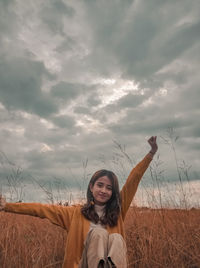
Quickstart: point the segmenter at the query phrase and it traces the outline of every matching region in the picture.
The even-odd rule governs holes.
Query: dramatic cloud
[[[200,108],[199,74],[200,64],[200,20],[199,15],[200,5],[199,1],[166,1],[158,0],[92,1],[88,0],[80,1],[55,0],[50,1],[11,0],[0,2],[0,138],[1,145],[0,152],[0,186],[9,198],[8,176],[20,166],[23,171],[16,187],[22,187],[22,182],[28,184],[24,189],[24,200],[44,200],[45,195],[38,183],[63,194],[56,198],[71,199],[72,192],[76,196],[86,189],[89,178],[97,169],[104,168],[110,169],[117,173],[121,186],[132,167],[150,150],[146,140],[152,135],[158,135],[159,152],[152,165],[153,169],[159,168],[162,193],[167,205],[166,193],[180,181],[177,166],[186,189],[188,177],[193,187],[198,187],[200,178],[199,174],[200,130],[199,124]],[[148,170],[138,192],[154,189],[156,194],[157,186],[151,178],[151,174]],[[170,199],[175,194],[175,190],[171,190]],[[58,183],[63,191],[57,190]]]
[[[46,94],[42,92],[42,79],[44,75],[48,75],[48,73],[45,69],[43,63],[31,61],[26,59],[19,58],[15,58],[6,62],[1,58],[0,73],[1,86],[0,89],[0,97],[3,104],[8,110],[23,110],[30,113],[36,114],[42,117],[47,117],[51,114],[57,112],[57,108],[53,100]]]

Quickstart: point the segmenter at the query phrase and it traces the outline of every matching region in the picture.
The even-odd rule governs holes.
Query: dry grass
[[[173,209],[175,210],[159,209],[155,210],[151,209],[140,209],[134,208],[129,210],[128,216],[126,220],[126,226],[127,244],[130,267],[168,267],[172,268],[187,267],[195,268],[200,267],[200,210],[195,209],[187,210]]]
[[[129,267],[179,267],[188,267],[195,268],[200,267],[200,210],[195,209],[191,210],[169,210],[165,209],[159,210],[135,208],[131,208],[128,213],[125,223],[129,262]],[[61,267],[64,254],[64,249],[66,237],[66,232],[60,228],[48,222],[48,220],[44,220],[34,217],[0,212],[0,267],[5,268],[24,268],[26,267],[41,268],[49,267],[54,268]]]
[[[62,266],[62,262],[64,254],[64,250],[67,233],[61,228],[57,226],[52,224],[47,220],[34,217],[8,213],[0,212],[0,268],[40,268],[51,267],[57,268]]]

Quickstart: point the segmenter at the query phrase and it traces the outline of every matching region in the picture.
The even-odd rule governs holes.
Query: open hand
[[[0,193],[0,211],[4,210],[6,204],[6,200]]]
[[[154,155],[157,151],[158,150],[158,146],[156,141],[157,137],[158,136],[151,136],[153,137],[149,138],[148,143],[150,144],[151,148],[150,153]]]

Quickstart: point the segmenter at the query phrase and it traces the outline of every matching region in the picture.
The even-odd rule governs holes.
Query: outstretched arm
[[[58,206],[54,205],[48,205],[37,203],[7,203],[5,199],[0,194],[0,211],[4,210],[6,212],[10,212],[28,215],[35,216],[42,218],[46,218],[51,222],[54,224],[58,225],[63,228],[67,230],[69,230],[70,225],[72,217],[75,207],[71,206],[67,207]]]
[[[124,220],[126,215],[126,214],[135,194],[137,190],[140,181],[142,177],[149,165],[152,160],[154,155],[156,152],[158,148],[156,141],[157,137],[156,136],[152,136],[148,141],[149,145],[150,143],[151,148],[150,152],[145,156],[143,160],[136,165],[132,170],[129,175],[120,193],[122,202],[122,216]]]

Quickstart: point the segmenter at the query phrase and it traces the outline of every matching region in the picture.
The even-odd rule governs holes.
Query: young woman
[[[156,136],[152,136],[148,141],[151,147],[150,151],[138,165],[132,170],[127,179],[125,184],[120,192],[117,177],[113,172],[106,170],[97,171],[92,177],[89,183],[87,193],[87,203],[84,205],[68,206],[68,207],[52,205],[46,205],[38,203],[6,203],[5,198],[0,196],[0,210],[17,213],[35,216],[48,219],[54,224],[58,225],[67,230],[68,234],[63,265],[62,268],[79,268],[114,267],[127,268],[126,249],[124,227],[124,220],[129,207],[136,192],[139,183],[144,173],[148,167],[153,157],[157,150]]]

